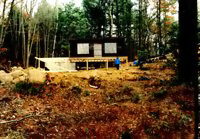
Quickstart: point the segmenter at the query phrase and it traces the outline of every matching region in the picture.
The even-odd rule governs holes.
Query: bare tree
[[[21,14],[22,12],[21,21],[22,38],[23,42],[22,50],[23,58],[22,56],[23,62],[23,66],[27,68],[29,65],[30,54],[31,54],[34,38],[36,30],[36,24],[33,19],[33,11],[36,4],[37,0],[32,0],[29,4],[27,0],[24,4],[23,0],[21,3]],[[26,10],[26,11],[23,10],[24,6]],[[27,32],[27,37],[26,35]]]
[[[198,107],[198,57],[197,50],[198,52],[197,41],[197,0],[179,0],[179,55],[178,72],[178,76],[180,81],[194,86],[196,90],[194,97],[196,109],[196,110],[200,109]],[[199,119],[198,110],[195,114],[195,123],[196,121],[195,128],[195,133],[196,137],[194,138],[198,138],[198,125]]]
[[[55,5],[56,19],[55,17],[56,20],[55,31],[53,44],[52,57],[56,56],[55,55],[56,39],[57,37],[58,23],[58,11],[57,4],[57,0],[56,1],[56,5],[55,3],[56,7]]]
[[[5,26],[5,20],[4,22],[5,18],[5,13],[7,0],[4,0],[3,3],[3,7],[1,19],[1,26],[0,39],[0,49],[2,47],[4,40],[3,35],[4,37],[5,32],[5,28],[4,30]]]

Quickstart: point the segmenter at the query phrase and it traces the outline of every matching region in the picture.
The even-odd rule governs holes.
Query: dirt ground
[[[64,73],[48,73],[47,79],[39,93],[36,95],[28,95],[21,92],[1,87],[0,90],[0,137],[5,138],[49,139],[80,138],[135,138],[142,139],[155,138],[188,139],[193,138],[193,128],[194,124],[193,111],[194,106],[193,101],[193,89],[183,85],[176,84],[175,73],[172,69],[165,67],[163,63],[153,63],[144,65],[145,70],[141,70],[128,64],[122,66],[119,71],[114,68]]]

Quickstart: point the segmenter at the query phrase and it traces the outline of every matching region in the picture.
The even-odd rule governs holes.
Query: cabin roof
[[[115,42],[124,41],[124,38],[120,37],[114,37],[110,38],[93,38],[79,39],[70,39],[69,42],[72,43],[79,43],[88,42],[93,43],[93,42],[97,43],[100,42],[98,43],[107,42]]]

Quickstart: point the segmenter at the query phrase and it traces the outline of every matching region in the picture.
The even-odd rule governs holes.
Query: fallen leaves
[[[47,83],[43,86],[43,91],[40,96],[26,96],[14,92],[10,92],[4,89],[0,89],[0,95],[6,97],[0,97],[0,105],[5,107],[0,107],[0,113],[1,119],[0,124],[8,122],[8,124],[3,124],[2,128],[0,128],[0,136],[6,136],[4,131],[13,126],[13,129],[20,129],[20,136],[25,136],[31,138],[37,137],[40,138],[119,138],[123,135],[131,134],[131,137],[140,138],[153,135],[159,135],[163,137],[165,133],[179,133],[177,129],[181,129],[185,132],[192,132],[192,126],[194,123],[192,119],[193,115],[188,106],[193,106],[193,101],[191,97],[193,90],[184,86],[169,86],[168,83],[174,74],[174,71],[169,69],[164,69],[160,72],[162,65],[150,64],[146,66],[150,69],[144,71],[140,70],[135,67],[129,67],[124,70],[120,70],[110,69],[106,70],[102,69],[93,71],[82,71],[74,73],[48,73]],[[160,101],[148,101],[154,91],[159,94],[154,94],[154,97],[158,96]],[[132,94],[137,94],[134,99],[140,98],[139,103],[132,103]],[[30,112],[40,116],[26,117]],[[161,90],[167,90],[166,94]],[[184,111],[182,107],[188,108]],[[163,93],[165,97],[161,97]],[[13,124],[17,122],[17,126]]]

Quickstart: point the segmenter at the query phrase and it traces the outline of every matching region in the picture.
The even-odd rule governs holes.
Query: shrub
[[[139,67],[140,69],[144,69],[143,66],[143,65],[149,56],[148,52],[145,50],[141,51],[143,50],[138,50],[138,55],[139,63]]]
[[[125,85],[125,87],[124,85],[120,91],[120,94],[123,95],[132,95],[133,88],[129,86]]]
[[[148,77],[143,76],[139,77],[138,81],[139,80],[140,81],[150,80]]]
[[[139,59],[143,59],[144,61],[149,57],[149,53],[146,51],[138,50],[138,57]]]
[[[124,131],[121,136],[121,139],[132,139],[130,131]]]
[[[190,126],[190,121],[191,123],[192,119],[190,115],[184,114],[182,113],[179,118],[179,120],[173,123],[173,125],[176,129],[180,130],[185,128],[189,126]]]
[[[172,86],[176,86],[181,84],[180,79],[179,81],[178,76],[176,76],[170,80],[169,85]]]
[[[18,131],[9,130],[7,134],[7,137],[4,138],[13,139],[25,139],[25,136],[23,135],[24,134]]]
[[[178,76],[175,76],[169,80],[160,80],[160,85],[170,86],[174,86],[181,85],[182,84],[178,78]]]
[[[16,83],[15,88],[14,90],[18,92],[23,92],[24,90],[28,90],[30,88],[30,84],[26,82],[18,82],[20,83]]]
[[[160,114],[159,109],[158,111],[150,112],[149,111],[149,115],[155,119],[159,119],[160,118]]]
[[[84,96],[90,96],[90,91],[86,90],[84,92]]]
[[[36,84],[25,82],[20,82],[16,84],[14,90],[14,91],[27,95],[36,95],[40,94],[43,90],[43,86],[45,85],[41,84]]]
[[[160,136],[160,135],[157,130],[158,126],[157,128],[157,125],[151,125],[153,126],[148,126],[144,127],[144,132],[152,138],[159,138]]]
[[[170,123],[166,121],[162,121],[161,124],[161,129],[162,129],[167,132],[168,132],[173,128],[170,127]]]
[[[167,93],[167,91],[165,90],[161,90],[157,92],[152,92],[151,95],[151,100],[162,99],[165,97],[166,97]]]
[[[191,116],[183,114],[182,114],[179,121],[178,122],[180,126],[187,126],[189,122],[193,121],[192,120]]]
[[[188,101],[178,100],[177,103],[178,104],[180,105],[180,109],[183,110],[193,110],[193,104],[192,106],[191,102]]]
[[[163,68],[171,68],[175,70],[177,69],[177,61],[173,59],[167,59],[167,60],[163,66]]]
[[[159,80],[159,84],[160,86],[164,86],[170,83],[169,82],[168,80]]]
[[[74,94],[81,94],[82,90],[82,88],[78,86],[73,86],[71,90]]]
[[[136,103],[138,103],[140,100],[140,98],[139,94],[135,93],[132,95],[131,102]]]

